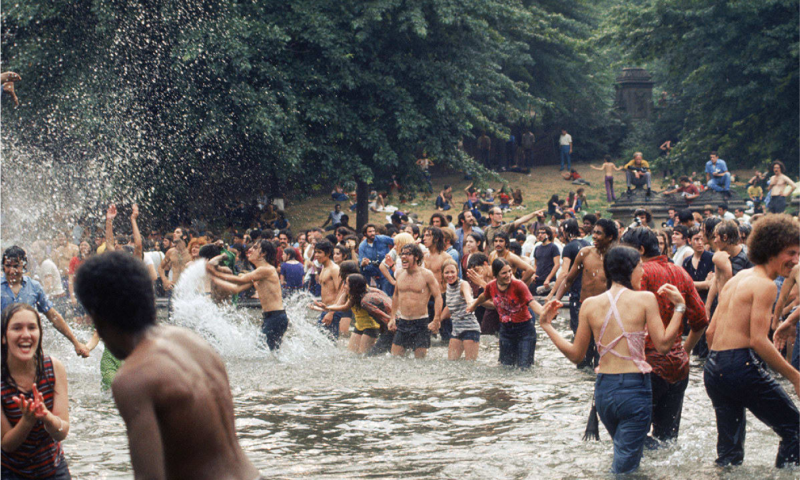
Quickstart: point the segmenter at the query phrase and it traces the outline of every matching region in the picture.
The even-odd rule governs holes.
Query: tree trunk
[[[357,198],[356,209],[356,231],[361,233],[363,226],[369,222],[369,184],[359,179],[355,181],[357,185],[356,194]]]

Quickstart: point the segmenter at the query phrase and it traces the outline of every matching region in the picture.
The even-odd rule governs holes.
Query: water
[[[497,365],[498,346],[495,338],[483,336],[478,363],[446,361],[446,349],[434,346],[426,360],[356,357],[345,350],[345,339],[335,346],[315,329],[316,315],[304,307],[309,299],[301,294],[286,304],[291,321],[281,353],[275,356],[258,341],[260,320],[255,312],[221,308],[194,292],[202,280],[203,266],[198,264],[187,270],[175,295],[175,322],[200,333],[219,350],[226,362],[235,404],[239,440],[250,458],[266,478],[368,478],[563,479],[611,478],[612,444],[606,431],[601,425],[601,442],[581,442],[592,397],[593,374],[574,368],[539,330],[535,367],[527,372],[508,370]],[[749,414],[744,466],[725,470],[714,467],[716,432],[713,410],[702,383],[702,368],[694,361],[685,400],[679,441],[676,446],[656,452],[645,452],[641,470],[631,478],[668,479],[692,478],[727,479],[798,478],[800,470],[778,471],[773,467],[779,437]],[[46,351],[65,361],[69,377],[71,432],[64,445],[74,479],[132,479],[125,429],[109,394],[100,390],[99,350],[86,360],[78,359],[70,347],[48,326],[45,343]],[[561,318],[553,323],[562,334],[569,332],[568,319]],[[79,331],[80,338],[88,338],[90,331]]]

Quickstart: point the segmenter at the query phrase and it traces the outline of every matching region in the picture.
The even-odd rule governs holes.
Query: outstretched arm
[[[132,228],[135,257],[141,259],[143,256],[143,246],[141,234],[138,225],[137,220],[139,215],[139,211],[138,204],[133,203],[132,207],[131,222]]]
[[[116,205],[112,203],[108,208],[106,216],[105,230],[106,242],[106,252],[110,252],[115,250],[115,237],[113,231],[113,221],[117,214],[117,210]]]
[[[53,307],[44,314],[48,319],[59,332],[69,340],[73,345],[77,354],[84,358],[89,356],[89,349],[77,339],[64,319]]]
[[[588,308],[581,308],[579,315],[579,324],[574,337],[574,343],[571,343],[560,335],[553,327],[551,323],[556,311],[562,306],[560,300],[553,300],[548,302],[545,308],[545,314],[539,316],[540,325],[545,332],[559,350],[571,361],[576,364],[585,358],[586,353],[592,333],[588,321]]]

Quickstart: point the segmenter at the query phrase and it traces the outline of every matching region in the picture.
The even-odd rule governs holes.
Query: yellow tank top
[[[363,330],[371,328],[381,328],[377,321],[372,318],[366,310],[359,306],[353,304],[352,309],[355,320],[355,327],[359,330]]]

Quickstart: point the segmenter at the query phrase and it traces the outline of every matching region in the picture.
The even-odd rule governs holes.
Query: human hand
[[[715,273],[714,271],[710,271],[706,277],[705,281],[713,281],[715,277]]]
[[[108,220],[112,220],[116,217],[117,213],[117,209],[115,204],[111,203],[113,204],[110,204],[107,211],[106,218]]]
[[[35,383],[34,382],[32,389],[33,394],[34,410],[35,416],[39,419],[44,419],[49,412],[44,401],[43,395],[39,391]]]
[[[387,325],[388,330],[389,328],[389,331],[396,331],[397,329],[396,321],[393,318],[392,321],[391,319]]]
[[[166,280],[162,282],[164,290],[167,291],[168,291],[172,290],[174,286],[173,282],[169,280]]]
[[[131,220],[134,220],[138,218],[139,214],[139,209],[138,204],[133,203],[132,207]]]
[[[23,395],[17,395],[12,397],[12,400],[16,403],[22,414],[22,418],[19,420],[29,424],[35,423],[37,419],[37,410],[36,399],[34,398],[29,399]]]
[[[664,284],[658,289],[657,294],[666,296],[672,303],[676,306],[680,304],[685,304],[684,298],[678,289],[674,285],[668,284]]]
[[[5,93],[11,96],[12,100],[14,101],[15,107],[19,107],[19,102],[18,98],[15,93],[14,86],[14,84],[9,82],[10,83],[3,83],[2,88]]]
[[[361,262],[361,266],[363,267],[368,265],[370,264],[370,260],[367,258],[363,258]]]
[[[78,304],[76,297],[73,296],[71,299],[71,303],[73,306],[77,306]]]
[[[480,287],[485,287],[486,283],[482,276],[472,269],[469,269],[467,272],[468,279],[472,282]]]
[[[327,326],[332,324],[333,316],[334,316],[333,312],[328,312],[324,317],[323,316],[322,323]]]
[[[773,335],[773,342],[777,350],[781,351],[789,339],[795,338],[797,325],[790,322],[784,321],[778,327],[775,331]],[[800,348],[800,346],[795,346],[795,348]]]
[[[87,358],[90,354],[90,350],[84,344],[80,342],[76,342],[74,345],[75,350],[77,355],[83,358]]]
[[[563,307],[563,304],[558,300],[550,300],[545,304],[543,313],[539,318],[539,322],[542,327],[550,326],[552,321],[555,317],[557,313],[559,308]]]
[[[433,333],[437,333],[439,330],[441,326],[441,322],[439,319],[435,318],[432,322],[428,324],[428,329]]]

